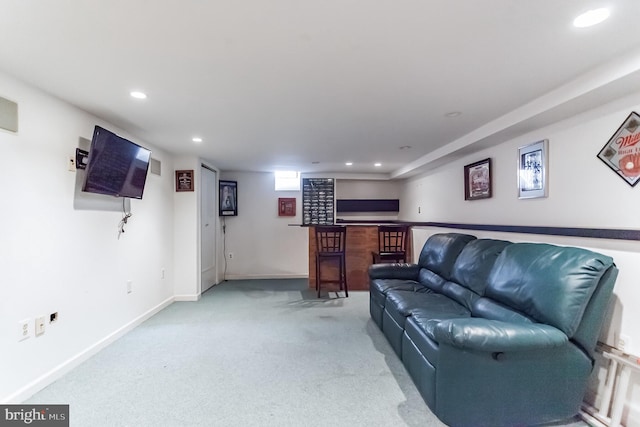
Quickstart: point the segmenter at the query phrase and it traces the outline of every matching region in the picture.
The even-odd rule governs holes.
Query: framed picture
[[[518,195],[520,199],[547,197],[548,193],[547,165],[548,163],[548,140],[543,140],[526,146],[520,147],[518,151]]]
[[[596,156],[601,160],[632,187],[636,185],[640,179],[640,117],[636,112],[632,112],[625,120]]]
[[[465,199],[466,200],[475,200],[489,198],[492,196],[491,167],[491,159],[489,158],[464,166]]]
[[[278,216],[296,216],[296,198],[278,198]]]
[[[175,170],[175,178],[176,192],[194,191],[194,170]]]
[[[219,180],[219,216],[238,216],[237,205],[237,181],[227,181]]]

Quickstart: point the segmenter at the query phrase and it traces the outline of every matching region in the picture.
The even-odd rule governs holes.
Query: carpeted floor
[[[70,404],[71,426],[425,426],[444,426],[431,413],[379,329],[368,317],[368,292],[351,292],[349,298],[338,298],[334,292],[319,300],[307,288],[307,280],[253,280],[225,282],[209,290],[199,302],[176,302],[141,325],[62,378],[29,399],[28,403]],[[571,420],[563,425],[584,426],[583,422]]]

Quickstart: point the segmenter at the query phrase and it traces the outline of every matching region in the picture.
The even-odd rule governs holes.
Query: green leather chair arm
[[[438,323],[434,328],[434,336],[440,344],[447,344],[454,347],[478,351],[495,352],[520,351],[547,349],[562,346],[568,342],[568,338],[563,332],[556,328],[548,325],[535,323],[510,323],[480,318],[465,318],[441,321],[431,320]]]
[[[417,264],[387,264],[374,264],[369,267],[369,277],[371,280],[378,279],[391,279],[412,280],[417,281],[418,279],[420,268]]]

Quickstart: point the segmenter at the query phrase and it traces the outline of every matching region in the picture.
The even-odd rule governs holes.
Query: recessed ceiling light
[[[445,117],[451,118],[460,116],[462,113],[459,111],[453,111],[445,114]]]
[[[600,8],[591,10],[590,10],[580,15],[574,19],[573,24],[575,27],[582,28],[589,27],[598,24],[602,22],[608,18],[610,13],[607,8]]]
[[[400,146],[399,149],[402,150],[407,150],[412,148],[412,146],[408,145],[403,145],[405,146]]]
[[[193,136],[192,141],[196,143],[200,143],[204,140],[200,137],[194,137]]]
[[[348,166],[352,166],[353,164],[353,162],[346,162],[345,165]]]
[[[130,91],[130,96],[137,99],[146,99],[147,97],[148,96],[144,93],[139,91],[132,91],[131,93]]]
[[[375,163],[374,165],[375,167],[379,167],[383,165],[380,163]]]
[[[320,162],[318,161],[312,161],[312,164],[316,165],[314,164],[320,164]]]

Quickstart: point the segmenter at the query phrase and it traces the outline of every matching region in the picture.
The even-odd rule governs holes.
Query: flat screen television
[[[147,149],[117,135],[99,126],[95,126],[93,137],[91,142],[83,191],[121,197],[142,199],[148,170],[151,152]]]

